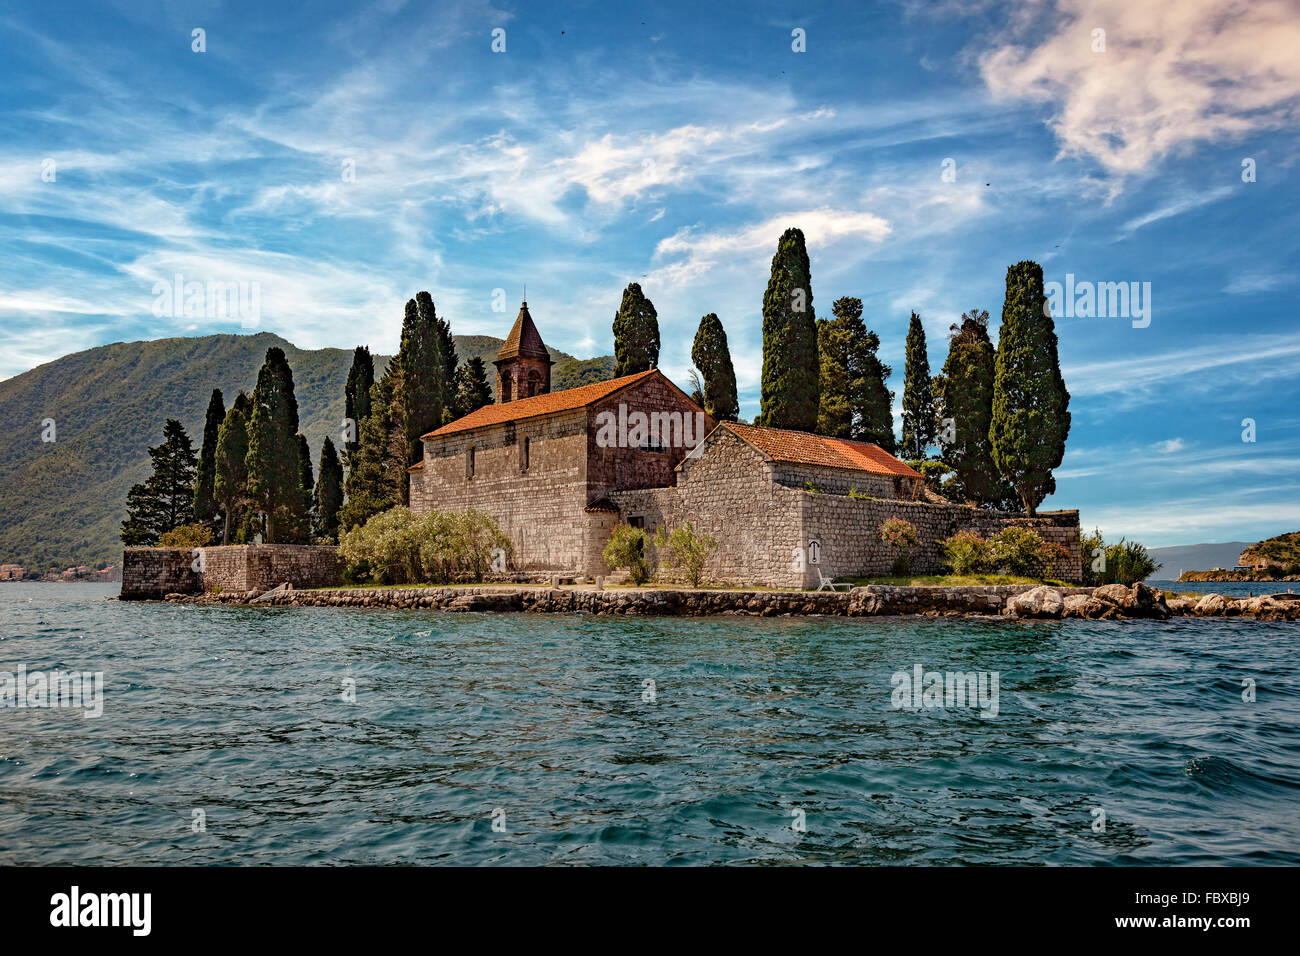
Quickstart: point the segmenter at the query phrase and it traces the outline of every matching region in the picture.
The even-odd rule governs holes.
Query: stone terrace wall
[[[286,581],[297,588],[329,587],[341,583],[341,564],[336,548],[331,546],[273,545],[239,545],[202,548],[202,586],[205,591],[265,591]]]
[[[815,540],[820,544],[822,573],[828,576],[887,576],[899,554],[879,541],[879,528],[884,521],[897,515],[916,526],[922,544],[910,554],[913,573],[937,573],[945,557],[941,541],[960,530],[968,529],[988,538],[1007,526],[1028,527],[1039,533],[1047,541],[1062,544],[1070,555],[1064,566],[1051,569],[1055,575],[1066,581],[1079,581],[1082,575],[1078,512],[1052,512],[1029,518],[1008,518],[964,506],[902,501],[863,500],[831,495],[804,493],[803,526],[806,544]],[[810,584],[816,581],[817,569],[809,568]]]
[[[201,592],[261,593],[287,581],[296,588],[330,587],[341,583],[341,565],[335,547],[299,545],[236,545],[200,548],[199,572],[192,570],[196,559],[192,549],[164,548],[129,548],[124,552],[122,600],[159,600],[172,593],[193,594]]]
[[[192,569],[193,557],[189,549],[131,547],[124,551],[121,598],[127,600],[159,600],[172,593],[193,594],[202,591],[201,577]]]

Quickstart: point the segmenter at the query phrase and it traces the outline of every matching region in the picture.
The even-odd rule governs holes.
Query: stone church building
[[[918,527],[923,543],[911,557],[914,571],[933,570],[943,554],[939,541],[964,528],[991,535],[1008,524],[1027,526],[1065,547],[1070,556],[1053,574],[1067,581],[1082,578],[1078,512],[1044,512],[1033,518],[1007,518],[973,508],[927,499],[922,477],[905,463],[872,444],[730,422],[717,423],[657,369],[557,392],[550,391],[552,362],[525,303],[497,357],[497,401],[422,436],[423,459],[409,469],[410,505],[414,511],[475,509],[493,516],[514,545],[513,570],[589,575],[609,572],[601,554],[616,524],[673,528],[686,523],[718,540],[705,576],[710,582],[816,588],[822,577],[887,575],[898,555],[878,538],[881,523],[893,515],[905,518]]]

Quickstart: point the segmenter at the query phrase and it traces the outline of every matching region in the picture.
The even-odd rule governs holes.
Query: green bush
[[[651,571],[646,555],[647,537],[642,529],[620,524],[615,529],[603,552],[604,561],[612,568],[628,567],[629,571],[629,580],[635,585],[640,585],[649,579]]]
[[[717,546],[717,541],[712,536],[695,534],[692,524],[688,523],[667,534],[664,528],[657,529],[654,540],[656,547],[663,553],[665,563],[670,567],[681,572],[693,587],[699,587],[703,579],[704,570],[709,556]]]
[[[947,558],[948,565],[955,574],[963,575],[986,572],[991,566],[992,544],[972,531],[962,530],[941,542]]]
[[[1045,544],[1041,536],[1031,529],[1015,527],[1005,527],[991,541],[990,561],[993,567],[1014,575],[1029,576],[1040,576],[1044,569],[1043,555]]]
[[[214,539],[212,529],[207,524],[199,523],[193,523],[179,526],[160,535],[158,545],[164,547],[184,548],[188,549],[210,545]]]
[[[1092,534],[1083,536],[1081,540],[1083,563],[1083,579],[1085,585],[1094,586],[1112,583],[1120,583],[1129,586],[1148,577],[1162,566],[1151,559],[1145,547],[1139,543],[1122,538],[1115,544],[1107,545],[1100,531],[1095,529]],[[1094,555],[1099,550],[1100,554]]]
[[[345,578],[356,583],[368,582],[385,584],[440,583],[482,580],[491,566],[494,551],[501,549],[509,557],[513,549],[510,541],[491,517],[479,512],[434,512],[418,515],[399,505],[374,516],[364,524],[344,533],[338,550],[345,564]]]

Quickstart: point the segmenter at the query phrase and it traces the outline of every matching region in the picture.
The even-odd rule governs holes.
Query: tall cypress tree
[[[267,351],[252,397],[253,410],[249,424],[248,479],[250,497],[255,507],[266,515],[266,541],[271,544],[292,541],[297,535],[303,516],[298,441],[298,412],[291,371],[281,347],[271,347]]]
[[[819,370],[820,390],[817,432],[822,435],[850,439],[853,433],[853,408],[850,395],[852,385],[849,364],[854,343],[851,331],[837,320],[817,319],[817,329],[820,363]]]
[[[660,337],[656,311],[652,302],[645,297],[639,284],[634,282],[625,287],[620,306],[613,320],[614,348],[616,361],[615,378],[656,368],[660,349]]]
[[[246,394],[241,392],[224,419],[219,432],[214,464],[214,494],[223,514],[222,544],[235,544],[235,535],[244,523],[248,497],[247,476],[248,422],[244,409],[249,404]]]
[[[693,344],[692,362],[704,378],[702,392],[705,412],[717,421],[737,421],[739,414],[737,387],[733,363],[730,355],[726,333],[716,313],[709,313],[701,319]]]
[[[317,536],[337,541],[339,522],[339,512],[343,502],[343,469],[332,440],[327,436],[323,441],[315,490],[315,529]]]
[[[371,391],[371,413],[361,424],[358,450],[346,481],[347,502],[340,512],[340,526],[346,531],[363,523],[372,516],[404,502],[404,495],[409,496],[406,468],[406,432],[403,424],[401,394],[403,390],[401,365],[395,357]]]
[[[873,443],[892,454],[896,453],[896,441],[893,429],[893,391],[888,388],[887,382],[892,373],[890,366],[884,364],[878,357],[879,337],[874,331],[866,331],[850,367],[855,371],[854,410],[854,439]]]
[[[995,362],[992,414],[990,430],[993,458],[999,470],[1014,486],[1028,514],[1032,516],[1042,500],[1056,489],[1052,470],[1060,465],[1070,425],[1069,398],[1059,367],[1057,338],[1046,302],[1041,265],[1029,260],[1008,267],[1004,305]]]
[[[417,305],[426,322],[431,320],[437,337],[438,349],[442,361],[440,378],[441,390],[441,418],[438,424],[444,424],[458,418],[464,413],[459,410],[456,377],[458,358],[450,325],[448,321],[437,316],[433,301],[428,291],[422,291],[416,296]]]
[[[817,321],[821,365],[821,398],[818,433],[874,443],[893,454],[895,447],[892,413],[893,394],[885,383],[893,371],[878,359],[879,337],[873,332],[868,331],[862,318],[862,301],[855,297],[840,297],[832,305],[833,319]]]
[[[420,436],[439,427],[443,422],[444,368],[439,339],[438,322],[432,299],[426,296],[408,301],[402,331],[399,353],[393,360],[401,370],[402,389],[395,393],[400,404],[406,445],[404,466],[414,464],[420,457]],[[400,503],[407,504],[408,492],[404,482],[400,494]]]
[[[345,417],[352,425],[353,440],[345,444],[345,455],[350,458],[357,450],[358,444],[356,437],[359,433],[361,422],[370,414],[370,390],[374,383],[374,364],[368,346],[357,346],[354,351],[354,355],[345,387]]]
[[[952,326],[948,354],[943,367],[941,392],[937,396],[942,418],[951,420],[951,441],[942,442],[942,460],[954,471],[962,499],[972,504],[992,504],[1004,499],[1004,483],[994,463],[989,436],[992,409],[995,351],[988,333],[988,311],[973,309],[963,315],[961,324]]]
[[[929,447],[934,444],[936,437],[935,405],[929,366],[924,328],[919,316],[912,311],[906,342],[906,358],[903,401],[902,450],[903,457],[908,460],[924,460]]]
[[[314,497],[314,481],[310,447],[305,435],[299,433],[296,437],[298,449],[298,459],[302,501],[299,510],[296,532],[297,543],[309,542],[313,525]]]
[[[771,273],[763,303],[763,357],[761,411],[755,424],[813,432],[817,427],[820,398],[820,366],[809,262],[802,230],[790,227],[782,236],[771,264]]]
[[[482,407],[492,403],[492,396],[483,359],[478,356],[472,356],[457,369],[457,410],[462,417]]]
[[[215,499],[213,486],[215,473],[214,462],[219,430],[225,416],[224,398],[220,389],[213,389],[207,409],[202,442],[196,474],[193,509],[195,520],[216,527],[219,517],[219,510]]]
[[[134,485],[128,492],[128,515],[121,525],[121,537],[125,545],[155,545],[160,535],[193,521],[194,486],[197,457],[190,439],[180,422],[174,419],[167,419],[164,426],[162,443],[149,449],[153,471],[145,483]]]

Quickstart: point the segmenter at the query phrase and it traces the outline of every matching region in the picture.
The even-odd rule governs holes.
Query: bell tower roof
[[[528,310],[526,299],[522,304],[517,318],[497,357],[497,362],[520,357],[538,359],[553,364]]]

